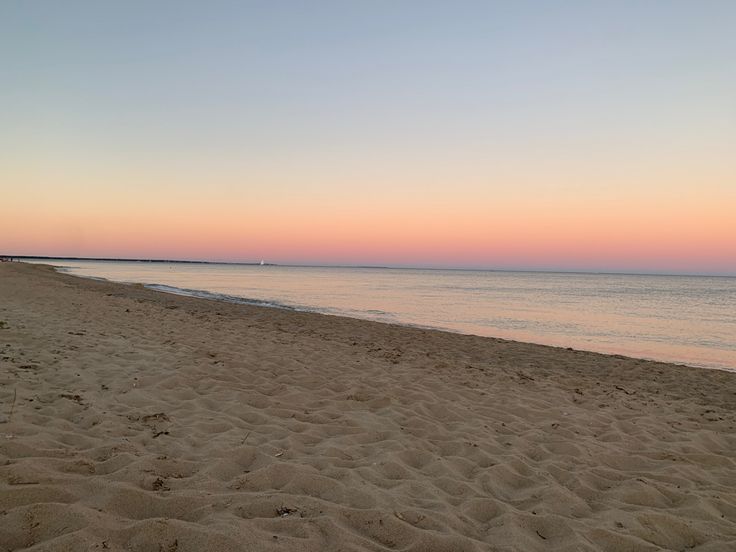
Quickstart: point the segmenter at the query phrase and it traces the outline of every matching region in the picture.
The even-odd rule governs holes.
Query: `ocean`
[[[702,367],[736,370],[736,278],[720,277],[490,271],[236,265],[116,261],[41,260],[76,275],[143,284],[165,292],[366,319],[608,353],[686,364]]]

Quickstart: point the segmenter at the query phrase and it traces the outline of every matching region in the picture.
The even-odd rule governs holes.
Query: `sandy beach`
[[[575,551],[736,550],[736,374],[613,356],[343,318],[169,295],[134,285],[80,279],[37,264],[1,263],[0,268],[0,550],[271,551]]]

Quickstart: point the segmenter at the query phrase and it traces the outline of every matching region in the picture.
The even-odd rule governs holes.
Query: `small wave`
[[[144,287],[153,290],[178,295],[222,301],[231,303],[278,308],[288,310],[309,310],[305,307],[301,308],[274,301],[264,300],[211,292],[203,290],[182,288],[160,284],[145,284]]]
[[[392,324],[424,330],[436,330],[461,333],[448,327],[437,325],[429,325],[397,320],[394,314],[385,311],[372,309],[360,310],[349,310],[326,307],[313,307],[301,305],[288,304],[271,300],[264,300],[211,292],[203,290],[182,288],[161,284],[143,284],[148,289],[183,296],[207,299],[232,303],[282,309],[292,311],[314,313],[333,316],[339,316],[372,321]]]

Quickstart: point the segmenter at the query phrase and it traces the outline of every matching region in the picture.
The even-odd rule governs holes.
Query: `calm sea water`
[[[305,310],[503,338],[703,366],[736,370],[736,278],[441,270],[358,268],[325,268],[129,262],[50,261],[75,275],[146,284],[164,291]]]

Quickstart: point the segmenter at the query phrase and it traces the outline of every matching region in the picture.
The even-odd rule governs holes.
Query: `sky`
[[[730,1],[420,1],[106,2],[4,0],[0,5],[0,254],[254,261],[281,263],[736,274],[736,2]]]

